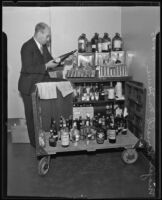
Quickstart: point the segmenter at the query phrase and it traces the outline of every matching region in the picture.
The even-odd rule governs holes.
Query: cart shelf
[[[128,131],[127,135],[123,135],[119,134],[116,139],[117,141],[113,144],[108,142],[110,141],[106,140],[105,140],[103,144],[99,144],[95,141],[97,140],[90,140],[88,145],[86,140],[80,140],[77,145],[76,147],[73,142],[70,142],[70,145],[67,147],[62,147],[61,145],[61,141],[59,140],[56,147],[53,147],[49,146],[49,141],[48,143],[49,136],[49,132],[46,132],[46,147],[43,149],[50,154],[55,154],[59,152],[63,152],[80,151],[95,151],[101,149],[118,148],[122,148],[120,147],[127,148],[133,148],[137,142],[138,141],[137,137],[132,134],[131,131]]]
[[[91,77],[93,78],[87,77],[89,78],[85,77],[80,77],[74,78],[76,77],[72,78],[67,78],[70,82],[75,83],[85,83],[83,82],[92,83],[101,82],[105,83],[103,82],[114,81],[121,81],[119,82],[124,81],[129,81],[133,78],[130,76],[120,76],[118,77],[109,77],[101,78],[97,78]]]
[[[125,99],[111,99],[102,101],[101,100],[99,101],[73,101],[73,104],[81,105],[86,104],[93,104],[97,105],[101,104],[104,105],[102,104],[114,103],[115,102],[120,103],[121,101],[121,103],[125,101]]]

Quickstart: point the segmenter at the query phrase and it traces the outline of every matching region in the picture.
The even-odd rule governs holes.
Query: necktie
[[[43,48],[42,44],[40,48],[41,54],[43,54]]]

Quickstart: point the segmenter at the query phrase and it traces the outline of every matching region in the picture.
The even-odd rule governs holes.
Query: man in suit
[[[39,82],[43,82],[46,76],[47,78],[48,74],[48,71],[47,73],[48,68],[53,68],[57,66],[57,63],[54,63],[54,59],[53,58],[50,54],[47,47],[47,44],[50,40],[50,28],[47,24],[43,23],[40,23],[35,26],[35,31],[34,36],[22,45],[21,52],[21,58],[22,66],[20,74],[20,76],[18,84],[18,90],[19,90],[23,100],[26,120],[29,137],[30,143],[34,148],[35,146],[35,140],[34,123],[33,118],[32,99],[31,94],[34,88],[35,84]]]

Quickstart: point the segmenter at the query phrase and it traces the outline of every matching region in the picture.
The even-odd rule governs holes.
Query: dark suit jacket
[[[21,59],[22,65],[21,72],[18,84],[18,90],[23,94],[30,95],[32,91],[35,84],[44,80],[45,76],[48,76],[48,74],[45,67],[45,63],[46,63],[52,59],[53,59],[48,50],[46,45],[43,46],[43,56],[41,53],[36,43],[32,37],[31,39],[24,43],[21,49]]]

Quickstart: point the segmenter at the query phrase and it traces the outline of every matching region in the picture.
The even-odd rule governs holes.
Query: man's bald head
[[[37,40],[39,43],[43,45],[44,44],[46,44],[50,41],[51,33],[50,27],[45,23],[42,22],[38,23],[35,27],[35,31],[34,36]]]

